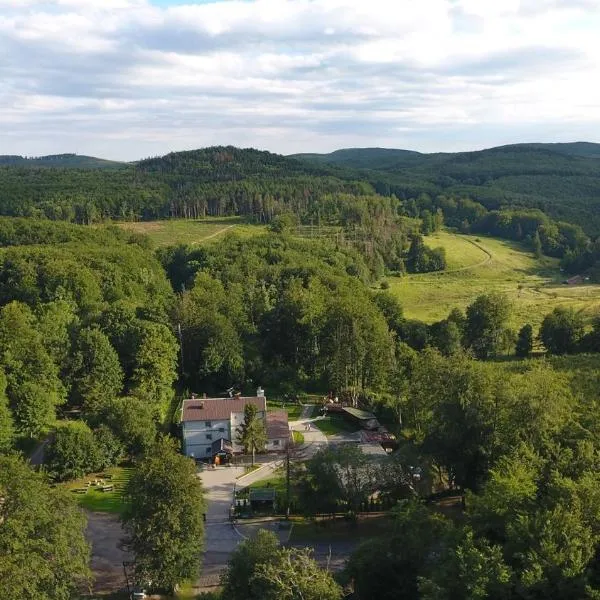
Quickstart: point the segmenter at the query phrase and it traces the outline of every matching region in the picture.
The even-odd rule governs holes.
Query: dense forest
[[[202,544],[202,493],[193,464],[176,452],[174,415],[180,399],[192,391],[222,395],[229,387],[248,391],[262,384],[273,397],[331,391],[371,412],[398,434],[400,449],[377,468],[348,449],[323,450],[294,479],[307,517],[343,510],[350,523],[367,501],[390,507],[388,537],[359,546],[337,582],[305,553],[275,548],[268,536],[239,547],[223,580],[229,598],[280,598],[291,574],[305,586],[305,598],[341,598],[343,584],[353,584],[355,598],[470,599],[598,598],[600,586],[600,426],[597,371],[600,348],[600,320],[586,325],[578,313],[560,307],[545,317],[538,332],[527,324],[518,332],[510,328],[510,304],[502,294],[486,293],[432,325],[404,317],[401,299],[379,284],[384,273],[440,271],[446,266],[443,252],[426,246],[424,237],[444,226],[522,241],[536,254],[560,257],[566,270],[593,272],[600,253],[581,227],[534,203],[495,205],[484,198],[415,188],[415,194],[379,189],[376,181],[345,167],[311,164],[260,152],[221,148],[177,154],[112,168],[60,168],[7,163],[0,171],[0,238],[0,574],[10,597],[73,598],[89,576],[89,550],[83,538],[85,520],[69,498],[47,484],[69,481],[128,459],[135,465],[122,520],[142,576],[166,590],[195,575]],[[211,244],[154,248],[148,238],[98,223],[109,218],[197,217],[207,214],[239,214],[269,226],[251,239],[229,235]],[[524,168],[517,156],[534,152],[548,159],[536,168],[570,178],[559,161],[573,161],[573,173],[596,159],[588,146],[569,156],[544,147],[500,149],[494,177]],[[43,474],[32,475],[21,456],[49,434]],[[463,500],[453,511],[438,510],[437,500],[448,493]],[[469,159],[454,174],[464,185],[478,165]],[[311,223],[328,234],[299,237],[296,226]],[[27,564],[52,566],[26,579]],[[338,474],[343,470],[358,484],[350,490]],[[152,540],[145,533],[150,526],[161,533]],[[399,160],[419,161],[421,156],[408,153]]]
[[[510,146],[481,152],[450,155],[422,155],[408,151],[350,150],[323,157],[319,162],[303,161],[264,152],[223,147],[175,153],[130,164],[111,163],[109,168],[97,168],[85,157],[70,155],[17,160],[6,156],[0,163],[0,215],[42,218],[88,224],[110,220],[143,220],[233,215],[243,216],[254,222],[268,223],[283,215],[290,215],[299,223],[320,226],[342,226],[345,235],[368,257],[372,271],[403,271],[406,265],[400,260],[415,230],[397,217],[421,218],[425,235],[439,227],[441,222],[464,231],[479,232],[527,242],[534,251],[565,259],[565,268],[570,272],[593,270],[597,260],[588,235],[597,233],[594,203],[598,192],[594,182],[584,194],[582,177],[596,181],[599,163],[592,146],[579,144],[560,149],[539,145]],[[429,270],[443,268],[443,259],[435,256],[422,264]],[[499,193],[498,181],[520,180],[513,195],[505,185]],[[531,183],[542,200],[527,195],[526,178],[542,178]],[[393,179],[400,177],[412,181],[407,186]],[[577,178],[577,185],[568,189],[571,179]],[[324,164],[331,158],[335,164]],[[373,164],[380,164],[376,173]]]
[[[343,150],[327,155],[294,155],[315,164],[360,169],[364,179],[370,182],[379,194],[393,194],[403,200],[425,193],[432,196],[443,195],[459,198],[468,197],[482,204],[489,210],[511,207],[516,208],[537,208],[553,218],[582,226],[588,234],[596,236],[600,231],[598,204],[600,196],[600,144],[580,143],[569,144],[523,144],[504,146],[476,152],[421,154],[404,150],[362,149]]]

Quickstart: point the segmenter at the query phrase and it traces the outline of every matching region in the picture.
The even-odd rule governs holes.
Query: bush
[[[102,425],[94,431],[99,454],[99,468],[103,469],[118,464],[121,460],[124,454],[124,445],[106,425]]]
[[[54,438],[48,446],[46,452],[46,463],[49,474],[54,479],[60,481],[79,478],[100,468],[102,462],[99,448],[96,437],[89,427],[84,422],[66,422],[57,429]]]

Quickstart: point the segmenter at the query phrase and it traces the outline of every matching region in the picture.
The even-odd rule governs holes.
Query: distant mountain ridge
[[[341,165],[354,168],[367,169],[384,169],[405,164],[415,164],[420,160],[429,157],[447,157],[469,155],[480,153],[507,152],[513,149],[517,151],[528,150],[544,150],[565,155],[589,158],[600,158],[600,143],[584,142],[573,142],[569,143],[524,143],[512,144],[471,151],[426,153],[405,149],[386,148],[374,147],[338,149],[330,153],[307,153],[291,154],[288,158]]]
[[[100,218],[139,219],[235,214],[250,215],[259,220],[279,212],[326,201],[333,194],[367,195],[376,193],[406,201],[422,196],[473,199],[491,210],[506,208],[540,209],[554,219],[581,225],[590,236],[600,235],[600,144],[585,142],[552,144],[538,143],[509,145],[469,152],[426,154],[404,149],[368,148],[343,149],[329,154],[305,154],[285,156],[255,149],[224,146],[172,153],[131,163],[122,163],[72,154],[27,158],[16,156],[0,156],[0,214],[18,216],[41,214],[84,222]]]
[[[35,157],[25,157],[18,155],[0,155],[0,166],[22,166],[64,168],[81,168],[85,169],[104,168],[118,168],[126,166],[128,163],[103,159],[72,153],[63,153],[65,154],[50,155]]]

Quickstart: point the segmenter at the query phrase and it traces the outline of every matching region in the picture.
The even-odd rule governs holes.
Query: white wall
[[[194,458],[210,458],[210,452],[212,444],[215,440],[223,438],[229,439],[230,435],[229,421],[223,420],[218,421],[188,421],[183,423],[183,429],[184,451],[187,456],[194,454]]]
[[[283,451],[286,449],[286,445],[288,441],[287,439],[271,439],[267,441],[266,450],[269,451]]]

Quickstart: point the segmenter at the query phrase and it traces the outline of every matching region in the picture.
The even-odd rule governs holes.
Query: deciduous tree
[[[204,534],[203,515],[205,508],[202,487],[193,461],[178,454],[175,442],[169,438],[161,437],[136,467],[126,489],[127,507],[121,518],[127,535],[127,543],[135,555],[135,580],[142,585],[150,584],[153,588],[171,591],[182,581],[196,577],[199,571]]]
[[[0,456],[0,557],[0,597],[8,599],[73,600],[80,597],[80,590],[91,582],[91,573],[89,568],[90,548],[85,538],[86,518],[67,491],[57,488],[52,490],[44,481],[42,475],[33,472],[23,460],[14,456]]]

